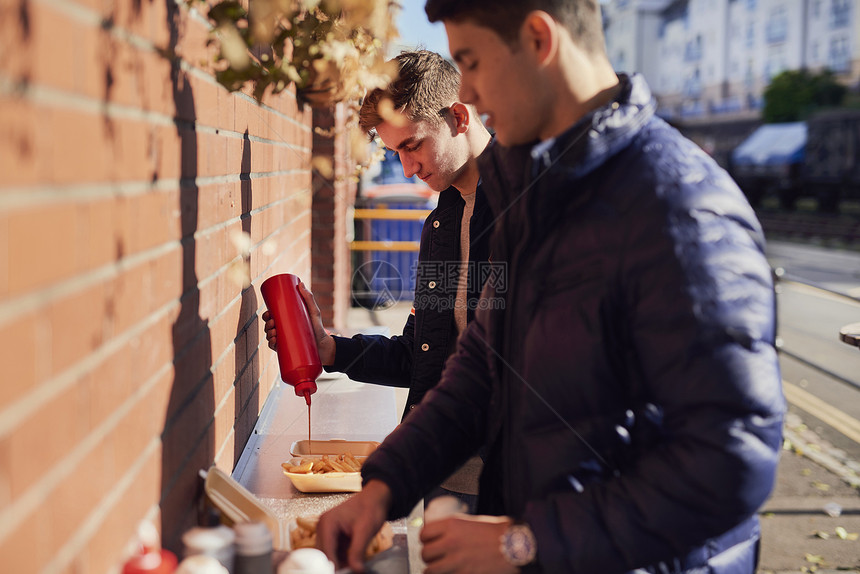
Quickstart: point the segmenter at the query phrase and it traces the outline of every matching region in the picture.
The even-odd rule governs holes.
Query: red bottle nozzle
[[[309,396],[317,391],[317,387],[314,381],[306,380],[298,382],[294,386],[295,392],[297,396],[303,396],[306,402],[306,404],[310,406],[311,402],[311,397]]]

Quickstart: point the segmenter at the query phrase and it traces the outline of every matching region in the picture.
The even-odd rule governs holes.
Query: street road
[[[834,445],[843,450],[854,460],[860,460],[860,349],[840,342],[838,329],[849,323],[860,322],[860,253],[826,249],[805,245],[777,242],[768,242],[768,257],[773,267],[784,271],[778,285],[778,335],[781,346],[781,363],[785,393],[792,411],[797,413],[805,423]]]

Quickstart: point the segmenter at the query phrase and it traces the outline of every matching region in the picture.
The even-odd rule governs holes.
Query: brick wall
[[[313,113],[313,125],[318,128],[313,136],[313,153],[316,166],[322,164],[322,169],[314,169],[312,182],[313,198],[312,252],[314,296],[320,308],[325,326],[344,327],[350,301],[350,285],[351,271],[350,252],[346,241],[347,231],[347,207],[354,205],[358,186],[353,177],[353,165],[348,160],[348,138],[344,129],[346,113],[342,104],[333,109],[316,109]]]
[[[7,572],[116,572],[141,519],[148,518],[161,528],[166,547],[179,551],[179,535],[196,520],[195,502],[200,486],[197,471],[213,463],[230,472],[277,377],[275,355],[267,349],[259,316],[264,308],[258,285],[271,274],[287,271],[311,276],[312,191],[311,180],[312,113],[287,92],[260,105],[244,94],[231,95],[215,83],[207,64],[213,57],[205,18],[170,0],[0,0],[0,365],[0,565]],[[232,239],[243,231],[251,236],[249,252],[241,256]],[[234,271],[248,265],[253,286],[243,290]],[[327,203],[318,209],[339,210],[345,213],[346,203]],[[335,283],[315,289],[322,299]]]

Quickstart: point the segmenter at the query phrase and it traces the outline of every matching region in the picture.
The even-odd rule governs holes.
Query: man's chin
[[[533,132],[533,130],[520,130],[500,129],[496,128],[494,135],[497,142],[502,146],[509,147],[537,142],[537,133]]]

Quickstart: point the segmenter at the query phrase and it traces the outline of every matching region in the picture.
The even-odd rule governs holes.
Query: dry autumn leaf
[[[830,485],[822,482],[820,481],[814,481],[810,484],[815,488],[823,492],[826,492],[830,490]]]
[[[824,564],[824,560],[823,556],[819,555],[814,555],[806,552],[805,556],[805,560],[808,562],[821,565]]]
[[[860,534],[856,533],[850,533],[843,527],[840,526],[835,528],[835,534],[842,540],[857,541]]]
[[[315,156],[312,160],[311,164],[313,169],[317,171],[324,179],[331,179],[334,175],[334,167],[330,158],[323,156]]]

